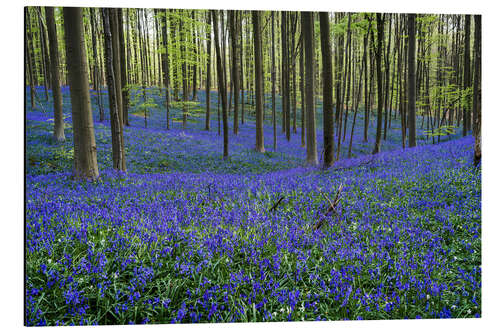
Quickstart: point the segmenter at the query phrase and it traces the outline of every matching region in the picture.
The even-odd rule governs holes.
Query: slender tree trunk
[[[331,48],[330,39],[330,29],[329,14],[326,12],[319,12],[320,23],[321,43],[321,49],[323,68],[322,75],[323,73],[323,135],[325,156],[324,161],[324,168],[327,168],[333,165],[334,161],[334,150],[333,127],[333,89],[332,66]]]
[[[276,97],[275,99],[276,81],[275,55],[275,16],[274,18],[275,13],[273,10],[271,13],[271,41],[272,39],[271,48],[271,52],[272,62],[271,69],[272,91],[271,95],[272,101],[272,111],[273,133],[273,148],[276,152],[277,146],[276,120]]]
[[[34,56],[33,37],[31,29],[31,24],[29,11],[29,7],[25,7],[25,22],[26,28],[25,32],[26,36],[25,35],[26,41],[26,54],[28,65],[30,84],[30,96],[31,108],[33,111],[36,107],[35,102],[36,96],[36,92],[37,80],[36,78],[37,74],[35,66]]]
[[[215,10],[211,10],[214,30],[215,40],[216,57],[217,67],[218,81],[219,93],[222,100],[223,131],[224,132],[223,147],[223,156],[224,160],[227,160],[229,156],[228,153],[228,127],[227,102],[226,87],[223,72],[221,55],[219,37],[219,29],[218,25],[217,14]]]
[[[118,59],[114,59],[118,52],[114,52],[113,47],[117,45],[113,43],[113,28],[111,23],[113,19],[113,14],[116,14],[116,9],[103,8],[102,13],[105,37],[105,48],[106,70],[108,88],[109,104],[112,139],[112,150],[113,168],[122,171],[126,171],[125,156],[123,133],[123,122],[119,113],[117,99],[121,95],[118,88],[117,90],[118,84],[115,74],[115,63]]]
[[[73,174],[76,179],[85,179],[94,180],[99,177],[97,161],[96,147],[89,89],[88,74],[83,26],[82,8],[74,7],[63,7],[66,55],[72,110],[72,114],[74,142],[74,167]]]
[[[408,25],[408,74],[408,115],[409,137],[409,147],[416,147],[416,93],[415,60],[415,46],[416,42],[415,29],[415,14],[409,14],[407,23]]]
[[[255,82],[256,100],[256,150],[259,152],[265,152],[264,144],[263,121],[263,115],[264,111],[263,108],[264,104],[263,87],[263,76],[262,53],[261,26],[261,11],[252,11],[252,16],[254,43]]]
[[[42,61],[42,65],[44,80],[45,100],[48,101],[48,90],[50,87],[50,69],[49,71],[50,66],[49,59],[46,34],[44,25],[42,21],[41,12],[41,7],[36,7],[36,11],[38,12],[37,18],[38,16],[39,29],[40,41]]]
[[[366,65],[365,68],[365,77],[364,81],[365,85],[364,104],[364,125],[363,138],[363,142],[368,142],[368,138],[369,116],[370,104],[369,99],[369,83],[368,81],[369,77],[367,57],[367,52],[364,52],[364,61]],[[367,34],[368,36],[368,40],[370,37],[369,32],[371,28],[371,20],[369,20],[368,23],[368,30]],[[368,17],[366,13],[364,17]]]
[[[473,108],[474,120],[473,127],[475,140],[474,151],[474,165],[476,166],[480,163],[481,159],[481,89],[481,29],[481,15],[474,15],[475,30],[474,41],[474,50],[475,56],[474,65],[475,69],[474,72],[473,95]]]
[[[168,13],[166,9],[164,9],[162,17],[162,36],[163,46],[164,52],[162,52],[162,59],[163,81],[165,88],[165,96],[166,118],[166,127],[168,131],[170,128],[170,93],[169,78],[170,74],[169,69],[169,54],[168,45],[167,22],[167,17]]]
[[[376,140],[374,149],[372,154],[376,154],[380,152],[380,151],[382,124],[383,100],[382,63],[381,65],[382,51],[382,41],[384,37],[384,21],[381,13],[376,13],[377,21],[377,49],[376,54],[377,88],[378,92],[377,101],[378,105],[377,110],[377,119]]]
[[[62,108],[62,99],[59,74],[60,67],[59,62],[59,55],[57,34],[54,16],[54,7],[45,7],[45,12],[50,51],[50,67],[52,83],[52,90],[54,109],[54,137],[59,143],[65,140],[63,115]]]
[[[387,134],[388,121],[388,117],[390,117],[389,112],[389,108],[388,104],[389,94],[390,62],[389,57],[390,59],[391,37],[391,28],[392,18],[391,14],[387,14],[389,18],[388,27],[389,25],[388,33],[389,33],[387,46],[387,50],[385,58],[385,81],[384,112],[384,124],[383,139],[386,140]]]
[[[365,69],[367,65],[367,45],[369,37],[369,32],[367,31],[364,37],[363,42],[363,50],[362,67],[359,74],[360,75],[358,84],[358,88],[355,109],[352,126],[351,131],[349,146],[348,154],[348,158],[350,158],[351,157],[353,137],[356,119],[359,103],[361,99],[361,95],[363,78],[363,72],[365,72]],[[366,86],[366,78],[365,80],[365,88]],[[365,91],[366,93],[366,88]]]
[[[314,65],[315,61],[314,56],[314,20],[312,12],[301,12],[301,17],[302,33],[304,42],[305,64],[305,101],[306,113],[307,135],[307,158],[306,160],[309,165],[318,165],[317,147],[315,121],[314,87]]]
[[[288,42],[288,11],[282,11],[281,14],[282,21],[281,24],[281,36],[282,44],[281,42],[282,52],[282,80],[281,84],[282,88],[282,102],[284,117],[284,127],[287,141],[290,141],[290,93],[289,84],[290,78],[289,65]]]
[[[207,56],[206,79],[206,107],[205,126],[205,130],[210,131],[210,100],[211,78],[211,50],[212,46],[211,27],[211,21],[210,12],[207,15],[207,26],[206,31],[207,47]]]
[[[239,61],[239,50],[238,39],[240,34],[236,20],[236,11],[231,10],[229,13],[230,27],[231,42],[232,60],[232,73],[233,89],[234,101],[233,128],[233,132],[236,136],[238,133],[238,106],[239,88],[240,90],[239,81],[239,71],[238,67]]]
[[[111,58],[113,62],[114,84],[114,91],[116,98],[118,113],[120,120],[123,124],[123,104],[121,90],[121,65],[120,58],[119,41],[118,20],[117,13],[118,9],[113,8],[108,12],[111,32],[112,48],[113,53]],[[108,94],[110,93],[109,82],[108,84]],[[104,16],[103,19],[104,22]]]
[[[24,32],[25,42],[24,50],[25,54],[25,62],[27,66],[27,73],[28,83],[30,87],[30,96],[31,110],[35,109],[34,85],[33,80],[33,72],[31,58],[31,48],[29,45],[31,41],[28,38],[29,12],[28,14],[29,8],[25,6],[25,28]],[[27,102],[25,106],[27,107]]]
[[[119,59],[117,59],[120,64],[120,87],[121,92],[122,108],[123,124],[126,126],[130,126],[128,116],[128,93],[127,70],[127,65],[125,49],[125,37],[123,27],[123,10],[119,7],[116,12],[117,17],[118,33]]]
[[[305,136],[306,132],[305,115],[305,84],[304,61],[304,39],[302,36],[301,40],[300,53],[300,79],[301,101],[301,147],[305,148],[306,147]]]
[[[195,10],[192,10],[191,14],[192,22],[193,35],[194,43],[193,41],[194,46],[193,48],[194,52],[194,56],[195,60],[193,64],[193,70],[192,68],[193,76],[193,89],[192,100],[195,101],[197,100],[197,70],[198,72],[197,65],[198,61],[197,60],[197,51],[196,42],[197,38],[196,27],[194,24],[196,18],[195,14]]]
[[[99,121],[102,122],[104,121],[104,109],[101,97],[101,80],[99,70],[99,59],[97,51],[97,26],[96,22],[95,13],[96,8],[90,8],[91,27],[92,39],[92,49],[94,61],[94,88],[96,91],[96,95],[97,103],[99,111]]]
[[[188,99],[188,88],[187,75],[188,77],[187,68],[187,59],[186,42],[185,29],[183,26],[182,18],[179,21],[179,28],[181,53],[182,71],[182,75],[183,97],[183,123],[182,128],[185,129],[187,124],[187,115],[188,109],[187,105]]]

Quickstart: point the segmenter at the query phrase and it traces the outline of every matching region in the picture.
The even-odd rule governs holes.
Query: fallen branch
[[[340,202],[342,190],[343,188],[343,184],[340,184],[339,188],[337,190],[333,201],[330,200],[326,195],[326,194],[320,191],[321,195],[328,201],[329,205],[326,212],[325,213],[314,226],[313,229],[315,231],[321,228],[324,224],[328,222],[327,219],[328,216],[334,214],[335,216],[339,216],[339,215],[337,211],[337,207]]]
[[[269,212],[274,211],[272,210],[276,210],[276,209],[280,203],[281,203],[284,198],[284,196],[281,196],[278,200],[269,210]]]

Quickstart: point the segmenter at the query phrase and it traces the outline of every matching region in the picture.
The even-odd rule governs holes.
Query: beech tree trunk
[[[409,147],[416,147],[416,87],[415,64],[415,46],[416,42],[415,29],[415,14],[409,14],[408,17],[408,62],[408,116],[409,138]]]
[[[162,68],[164,77],[163,81],[165,88],[166,93],[165,97],[166,115],[166,127],[168,131],[170,128],[170,110],[169,104],[170,100],[169,71],[169,60],[168,45],[167,22],[167,12],[166,8],[163,12],[162,21],[162,35],[164,52],[162,52]],[[207,99],[207,103],[209,104],[209,99]]]
[[[97,161],[96,147],[89,89],[87,61],[85,50],[85,43],[83,31],[83,25],[82,8],[74,7],[63,7],[65,38],[65,44],[72,113],[74,144],[74,165],[73,174],[76,179],[81,179],[96,180],[99,176]]]
[[[474,151],[474,165],[476,166],[480,163],[481,159],[481,37],[481,15],[474,15],[475,30],[474,41],[474,49],[475,57],[474,64],[475,70],[474,68],[473,99],[473,110],[474,120],[473,127],[475,140]]]
[[[120,81],[121,85],[119,87],[121,91],[120,96],[121,94],[123,123],[126,126],[130,126],[128,116],[128,104],[127,69],[127,65],[125,49],[125,37],[123,27],[123,11],[120,7],[116,11],[118,31],[117,40],[118,38],[119,54],[118,61],[120,65]]]
[[[108,86],[108,90],[110,117],[112,140],[112,151],[113,167],[114,169],[126,172],[125,155],[123,135],[123,122],[120,116],[117,99],[121,96],[119,91],[115,73],[115,64],[117,60],[114,58],[118,52],[113,52],[113,35],[111,22],[113,18],[113,12],[117,9],[103,8],[102,11],[105,39],[104,37],[105,47],[106,73],[106,79]]]
[[[240,85],[239,84],[239,72],[238,65],[239,63],[238,40],[240,33],[237,28],[238,26],[236,22],[236,11],[232,10],[229,11],[230,31],[231,40],[232,62],[232,71],[233,91],[234,101],[233,128],[233,132],[236,136],[238,133],[238,101]]]
[[[263,102],[264,104],[263,95],[263,76],[262,53],[261,26],[261,11],[252,11],[252,18],[254,38],[254,47],[255,81],[256,103],[256,150],[259,152],[265,152],[264,144],[263,121]]]
[[[48,35],[50,54],[50,68],[52,83],[52,90],[54,109],[54,130],[53,134],[55,139],[59,142],[65,141],[63,114],[62,109],[62,97],[61,93],[59,71],[60,67],[59,60],[59,55],[57,33],[54,16],[54,7],[45,7],[45,12]]]
[[[464,90],[470,87],[471,83],[470,66],[470,37],[471,15],[465,15],[465,19],[464,48],[464,73],[463,88]],[[470,108],[469,103],[466,102],[463,108],[463,133],[462,131],[463,136],[466,136],[471,127],[470,124]],[[467,101],[470,101],[470,98],[467,98]]]
[[[322,74],[323,76],[323,122],[324,150],[325,154],[324,161],[324,168],[327,168],[333,165],[334,161],[334,150],[333,127],[333,89],[332,66],[331,48],[330,39],[330,29],[329,14],[326,12],[320,12],[319,15],[320,21],[321,43],[321,49],[323,68]]]
[[[221,54],[219,36],[219,29],[218,25],[217,14],[215,10],[211,10],[214,30],[216,55],[218,83],[219,92],[222,106],[223,128],[223,159],[226,160],[228,159],[228,121],[227,98],[225,81],[223,72]]]
[[[307,155],[306,162],[310,165],[314,166],[318,165],[315,117],[314,90],[314,66],[315,62],[314,55],[314,31],[313,12],[301,12],[301,18],[302,32],[304,44],[305,62],[305,100],[307,133]]]
[[[207,49],[207,56],[206,79],[206,109],[205,126],[205,130],[210,131],[210,100],[211,78],[211,48],[212,48],[211,20],[210,14],[207,14],[207,23],[208,25],[206,29]]]
[[[382,131],[382,125],[383,103],[383,93],[382,70],[382,66],[381,62],[382,56],[382,40],[384,36],[384,21],[381,13],[376,13],[377,23],[377,40],[376,61],[377,83],[377,89],[378,93],[377,100],[377,117],[376,140],[374,149],[372,153],[376,154],[380,152],[381,137]]]

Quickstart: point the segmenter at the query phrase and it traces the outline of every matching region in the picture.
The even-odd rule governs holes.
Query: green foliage
[[[136,114],[147,117],[150,113],[150,110],[159,106],[156,104],[154,99],[148,94],[147,90],[145,91],[142,87],[135,85],[127,85],[127,89],[132,92],[131,96],[133,96],[130,102],[130,107],[134,108],[133,114]]]
[[[454,135],[456,132],[457,127],[452,125],[444,125],[440,127],[431,131],[432,130],[427,131],[423,131],[424,134],[430,137],[436,137],[441,136]]]

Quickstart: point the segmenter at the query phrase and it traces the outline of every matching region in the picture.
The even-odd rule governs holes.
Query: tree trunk
[[[238,65],[239,63],[238,40],[240,33],[237,28],[238,26],[236,22],[236,11],[233,10],[229,11],[230,29],[231,40],[232,62],[232,73],[233,89],[234,101],[233,128],[233,132],[236,136],[238,133],[238,106],[239,88],[240,90],[239,81],[239,72]]]
[[[105,38],[104,37],[105,45],[106,73],[107,78],[110,116],[112,140],[112,151],[113,167],[114,169],[126,172],[125,155],[123,135],[123,122],[120,116],[117,101],[120,94],[115,74],[115,67],[114,65],[117,59],[114,59],[118,52],[113,52],[113,46],[117,46],[113,42],[113,37],[112,22],[115,9],[104,8],[102,9]]]
[[[290,80],[289,65],[288,42],[288,11],[282,11],[281,14],[282,21],[281,22],[281,42],[282,52],[281,56],[282,60],[282,80],[281,84],[282,90],[282,107],[285,122],[284,127],[287,141],[290,141],[290,91],[289,86]]]
[[[207,56],[206,79],[206,107],[205,126],[205,130],[210,131],[210,100],[211,78],[211,52],[212,44],[211,46],[212,41],[211,32],[211,21],[210,12],[207,15],[207,29],[206,33],[207,45]]]
[[[263,105],[264,101],[263,90],[263,76],[262,53],[261,26],[261,11],[252,11],[252,18],[254,38],[255,78],[256,104],[256,150],[259,152],[265,152],[264,144],[263,121]]]
[[[474,15],[475,30],[474,41],[474,51],[475,55],[474,66],[475,67],[474,72],[473,95],[473,110],[474,120],[473,127],[475,140],[474,151],[474,165],[476,166],[480,163],[481,159],[481,89],[481,19],[481,15]]]
[[[301,18],[302,32],[304,44],[305,62],[305,101],[306,113],[307,135],[307,156],[306,160],[308,164],[314,166],[318,165],[315,119],[314,88],[314,65],[315,61],[314,56],[314,31],[313,12],[301,12]]]
[[[188,110],[187,106],[188,98],[188,88],[187,75],[188,77],[187,68],[187,58],[186,43],[185,28],[184,30],[182,19],[179,19],[179,28],[181,53],[182,71],[182,75],[183,97],[183,123],[182,128],[185,129],[187,124],[187,114]]]
[[[334,161],[334,150],[333,127],[333,90],[332,67],[332,63],[330,37],[330,29],[329,14],[326,12],[319,12],[320,23],[321,43],[321,49],[323,68],[322,74],[323,76],[323,135],[325,156],[324,159],[324,168],[327,168],[333,165]]]
[[[63,7],[66,55],[72,110],[73,131],[74,139],[74,167],[73,174],[76,179],[85,179],[94,180],[99,177],[97,161],[96,147],[89,89],[88,74],[83,27],[82,8],[74,7]]]
[[[168,131],[170,128],[170,105],[169,107],[170,100],[169,71],[169,62],[168,45],[167,22],[167,9],[163,10],[162,23],[162,35],[164,52],[162,52],[162,64],[163,62],[162,68],[164,77],[163,81],[165,88],[166,93],[165,97],[166,115],[166,127]]]
[[[277,146],[276,120],[276,97],[275,99],[276,81],[275,55],[275,16],[274,18],[275,13],[273,10],[271,13],[271,52],[272,62],[271,69],[272,91],[271,95],[272,101],[272,111],[273,133],[273,148],[276,152]]]
[[[471,85],[470,62],[470,35],[471,15],[465,15],[465,21],[464,52],[464,87],[463,85],[464,90],[468,89]],[[463,136],[466,136],[471,127],[470,124],[470,107],[469,102],[471,98],[467,97],[467,101],[463,108]]]
[[[218,86],[222,104],[223,128],[224,137],[223,140],[223,159],[227,160],[229,156],[228,153],[228,125],[227,98],[225,80],[223,73],[221,54],[219,38],[219,29],[218,25],[217,14],[215,10],[211,10],[214,30],[215,40],[216,58],[217,66],[218,82]]]
[[[101,80],[99,70],[99,59],[97,51],[97,27],[95,15],[95,8],[90,8],[91,12],[90,13],[91,22],[92,44],[92,49],[94,61],[94,88],[96,91],[96,95],[97,103],[99,110],[99,121],[102,122],[104,121],[104,109],[102,104],[101,93],[100,88],[101,90]]]
[[[387,50],[385,58],[385,81],[384,112],[384,125],[383,138],[385,141],[387,137],[388,117],[390,117],[389,112],[388,99],[389,99],[390,63],[389,57],[390,59],[391,37],[391,26],[392,18],[391,14],[387,14],[389,17],[388,27],[389,26],[388,32],[389,34],[388,39]]]
[[[193,84],[192,82],[193,89],[192,100],[195,101],[197,100],[197,71],[198,73],[197,64],[198,63],[197,56],[197,51],[196,42],[197,38],[196,27],[194,24],[196,18],[195,15],[195,10],[192,10],[191,15],[192,23],[192,27],[193,31],[192,32],[193,40],[194,48],[193,46],[194,54],[194,61],[192,70],[193,74]]]
[[[407,20],[408,28],[408,80],[408,115],[409,137],[409,147],[416,147],[416,88],[415,65],[415,46],[416,42],[415,31],[415,14],[408,14],[408,22]]]
[[[305,148],[306,146],[305,133],[306,135],[305,113],[305,84],[304,61],[304,40],[303,35],[301,39],[300,54],[300,79],[301,101],[301,147]]]
[[[377,43],[376,60],[377,82],[377,88],[378,92],[377,101],[378,106],[377,109],[377,119],[376,140],[374,149],[372,153],[376,154],[380,152],[381,137],[382,125],[383,101],[383,97],[382,66],[381,62],[382,54],[382,41],[384,37],[384,21],[381,13],[376,13],[377,23]]]
[[[125,37],[123,27],[123,10],[119,7],[116,12],[117,17],[118,33],[118,37],[119,55],[118,60],[120,64],[120,81],[121,85],[118,87],[121,91],[122,108],[123,124],[126,126],[130,126],[128,116],[128,104],[127,69],[127,65],[125,49]]]
[[[63,115],[62,108],[62,97],[61,93],[59,71],[60,67],[59,62],[59,55],[57,34],[54,16],[54,7],[45,7],[45,12],[48,35],[50,52],[50,68],[52,83],[52,89],[54,109],[54,137],[59,143],[65,140]]]

